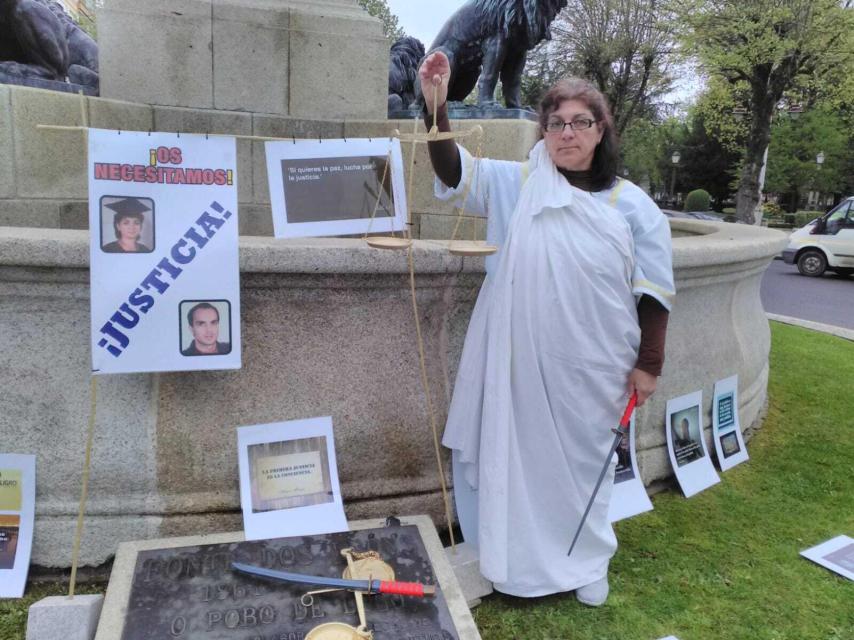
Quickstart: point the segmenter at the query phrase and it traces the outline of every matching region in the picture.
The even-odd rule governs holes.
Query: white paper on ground
[[[281,238],[331,236],[353,234],[393,232],[403,233],[406,229],[407,211],[400,142],[398,138],[348,139],[273,141],[265,142],[267,170],[275,236]]]
[[[818,545],[800,552],[802,556],[854,582],[854,538],[844,535],[840,535]]]
[[[35,486],[35,455],[19,454],[0,454],[0,598],[19,598],[23,596],[30,563],[34,528]]]
[[[715,382],[713,400],[713,438],[718,461],[722,471],[727,470],[749,459],[741,431],[738,410],[738,375]]]
[[[331,416],[237,428],[241,502],[246,540],[251,540],[326,533],[347,530],[337,468]]]
[[[241,367],[236,151],[234,138],[89,129],[89,196],[92,371],[101,374],[195,370],[236,369]],[[119,248],[119,224],[136,219],[141,229],[134,250],[125,252]],[[194,332],[187,319],[189,311],[205,316],[208,328]]]
[[[685,497],[689,497],[719,482],[720,478],[715,470],[707,451],[702,426],[702,390],[669,400],[666,411],[666,436],[670,460],[676,476]]]
[[[636,446],[635,417],[633,413],[630,424],[630,432],[628,450],[621,456],[620,451],[614,454],[618,457],[617,469],[609,507],[609,519],[612,523],[654,509],[640,476],[636,458]],[[629,465],[624,464],[626,455],[628,455]]]

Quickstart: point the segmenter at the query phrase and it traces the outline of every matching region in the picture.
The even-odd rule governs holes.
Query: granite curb
[[[854,341],[854,330],[827,324],[781,315],[766,313],[767,319],[795,326],[836,336],[847,340]]]

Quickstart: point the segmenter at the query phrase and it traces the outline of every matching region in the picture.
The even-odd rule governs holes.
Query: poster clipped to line
[[[845,535],[841,535],[801,552],[800,555],[854,582],[854,538]]]
[[[635,417],[633,413],[629,427],[629,438],[623,437],[616,451],[617,461],[614,484],[609,505],[609,519],[612,523],[652,510],[653,506],[648,496],[639,473],[636,456]]]
[[[326,533],[348,530],[339,483],[331,416],[244,427],[238,428],[238,452],[241,502],[246,540],[251,540]]]
[[[281,238],[328,236],[369,233],[401,232],[406,229],[406,200],[400,143],[397,138],[365,139],[319,140],[271,141],[265,143],[267,166],[275,236]]]
[[[713,401],[713,436],[717,457],[721,470],[725,471],[747,460],[748,455],[740,427],[738,412],[738,379],[737,374],[715,383]]]
[[[35,483],[35,456],[20,454],[0,454],[0,598],[19,598],[23,596],[30,563],[34,525]]]
[[[668,400],[666,412],[667,419],[666,428],[666,436],[670,460],[676,476],[685,497],[690,497],[713,485],[718,483],[720,479],[707,452],[702,431],[702,391],[696,392]]]
[[[156,133],[89,130],[89,198],[92,368],[96,374],[219,369],[235,369],[241,366],[236,153],[234,138]]]

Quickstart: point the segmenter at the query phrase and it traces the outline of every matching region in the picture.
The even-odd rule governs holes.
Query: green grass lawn
[[[854,584],[799,556],[799,551],[840,534],[854,534],[854,343],[844,340],[773,322],[768,414],[763,427],[748,444],[751,460],[723,474],[721,483],[687,500],[674,490],[653,496],[654,510],[615,525],[620,545],[610,570],[611,595],[606,605],[596,610],[579,604],[572,595],[558,595],[531,601],[499,595],[488,597],[474,613],[484,639],[653,640],[672,634],[683,640],[854,640]]]
[[[840,534],[854,534],[854,343],[773,322],[769,411],[763,427],[748,445],[752,460],[724,474],[721,483],[686,501],[676,490],[654,496],[654,511],[617,524],[620,547],[610,569],[611,595],[605,607],[594,609],[578,604],[572,594],[529,600],[493,595],[474,611],[484,640],[652,640],[672,634],[683,640],[854,640],[854,584],[800,557],[798,551]],[[0,601],[0,640],[23,640],[28,605],[46,595],[65,593],[63,584],[52,588],[30,587],[24,601]]]

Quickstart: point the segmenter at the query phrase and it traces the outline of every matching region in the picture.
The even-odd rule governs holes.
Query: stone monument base
[[[95,640],[118,640],[122,635],[138,554],[142,551],[192,546],[233,543],[244,541],[243,531],[219,534],[125,542],[119,545],[114,564]],[[400,525],[416,525],[427,552],[434,574],[442,591],[460,640],[480,640],[480,636],[452,568],[446,557],[433,522],[426,515],[400,517]],[[351,531],[383,527],[387,523],[382,519],[350,521],[349,526]]]
[[[5,72],[0,69],[0,84],[5,84],[14,85],[78,94],[82,91],[84,95],[91,96],[98,96],[98,90],[92,87],[68,82],[53,80],[45,78],[21,76]]]

